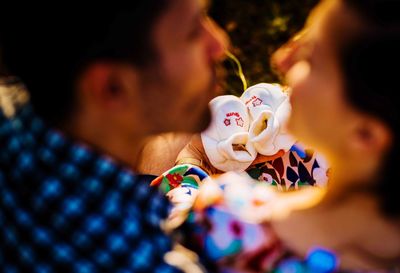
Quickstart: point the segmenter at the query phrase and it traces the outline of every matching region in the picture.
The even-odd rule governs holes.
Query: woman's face
[[[289,123],[289,130],[301,141],[329,155],[340,154],[346,149],[344,140],[349,137],[351,131],[360,114],[348,104],[345,98],[343,77],[339,64],[339,57],[336,52],[339,38],[343,39],[350,30],[357,23],[352,12],[347,10],[340,1],[332,0],[327,0],[318,5],[309,18],[304,32],[297,40],[293,41],[278,51],[274,58],[277,68],[285,75],[287,82],[292,90],[291,100],[292,106],[292,113]]]

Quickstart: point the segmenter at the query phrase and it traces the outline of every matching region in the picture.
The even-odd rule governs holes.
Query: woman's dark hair
[[[386,124],[393,134],[393,143],[387,155],[375,189],[381,201],[382,208],[387,216],[400,217],[400,101],[398,100],[400,92],[399,72],[400,60],[400,1],[396,0],[343,0],[346,6],[356,13],[364,26],[340,48],[340,59],[344,74],[346,85],[346,93],[350,102],[359,109],[378,118]]]
[[[31,100],[36,112],[49,122],[55,125],[60,125],[71,113],[75,104],[75,95],[74,88],[75,82],[82,71],[87,65],[96,61],[125,62],[140,67],[146,66],[157,58],[157,52],[153,44],[151,35],[154,24],[168,7],[170,1],[164,0],[136,0],[124,5],[121,0],[102,3],[98,2],[92,6],[78,6],[74,4],[63,5],[59,4],[47,4],[43,7],[36,5],[32,8],[27,6],[7,7],[2,9],[0,20],[1,73],[6,76],[18,76],[26,86],[31,95]]]

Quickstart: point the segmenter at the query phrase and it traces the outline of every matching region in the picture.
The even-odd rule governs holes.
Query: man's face
[[[206,3],[196,0],[175,0],[170,2],[169,8],[159,19],[154,26],[153,43],[159,57],[142,76],[140,95],[143,101],[141,105],[147,123],[151,125],[150,132],[155,133],[169,131],[199,132],[206,129],[210,121],[210,112],[207,104],[216,94],[217,83],[216,72],[216,65],[223,55],[226,41],[224,34],[206,15]]]

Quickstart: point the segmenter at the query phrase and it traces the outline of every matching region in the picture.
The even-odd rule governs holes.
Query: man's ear
[[[79,84],[80,96],[83,96],[90,104],[95,103],[104,109],[115,110],[122,106],[123,107],[129,102],[132,95],[132,88],[135,88],[137,84],[137,76],[134,69],[124,65],[105,62],[97,62],[88,66],[80,78]]]
[[[365,117],[356,125],[354,127],[351,134],[350,144],[353,151],[358,152],[365,155],[372,154],[379,154],[385,151],[392,142],[392,134],[389,128],[381,121],[372,117]]]

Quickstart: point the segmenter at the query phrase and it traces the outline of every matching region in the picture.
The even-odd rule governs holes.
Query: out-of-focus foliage
[[[274,51],[303,27],[307,16],[318,0],[214,0],[211,7],[210,14],[222,28],[226,30],[231,39],[233,46],[233,54],[241,61],[249,86],[261,82],[278,82],[279,80],[275,74],[271,71],[269,59]],[[225,66],[227,69],[226,88],[228,93],[239,95],[243,92],[243,88],[240,80],[235,74],[234,64],[227,60]]]

